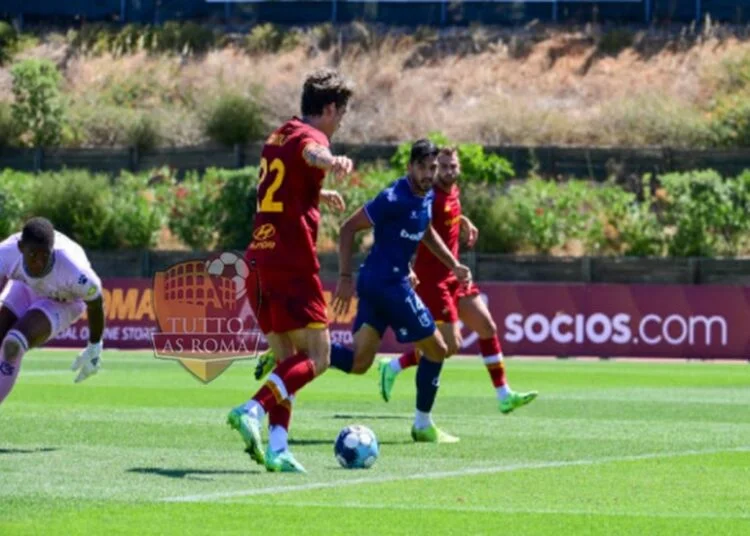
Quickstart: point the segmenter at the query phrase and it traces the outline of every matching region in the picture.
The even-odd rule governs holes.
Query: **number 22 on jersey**
[[[271,183],[265,190],[261,198],[258,199],[257,208],[258,212],[266,212],[277,213],[283,211],[283,202],[274,200],[273,197],[281,186],[285,176],[285,167],[281,159],[277,158],[272,160],[270,166],[266,158],[262,158],[260,164],[260,173],[258,187],[259,195],[261,191],[261,187],[270,174],[273,174],[273,179]]]

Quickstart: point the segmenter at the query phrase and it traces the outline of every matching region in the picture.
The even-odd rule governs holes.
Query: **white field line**
[[[468,468],[459,470],[415,473],[410,475],[397,474],[308,483],[295,485],[276,486],[233,491],[162,498],[162,502],[213,502],[224,499],[285,493],[301,492],[320,489],[327,489],[352,486],[415,480],[430,480],[511,472],[525,470],[546,469],[579,466],[587,466],[610,463],[713,454],[725,452],[749,452],[750,447],[739,447],[702,450],[695,450],[597,458],[565,461],[530,462],[496,466]]]

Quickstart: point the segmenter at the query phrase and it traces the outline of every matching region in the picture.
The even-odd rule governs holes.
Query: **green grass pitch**
[[[0,535],[264,535],[516,534],[573,535],[750,534],[750,367],[744,364],[610,362],[509,359],[507,363],[511,385],[518,390],[538,389],[541,395],[533,404],[505,417],[499,413],[489,379],[479,359],[452,360],[445,366],[435,414],[437,424],[462,438],[458,445],[413,445],[409,436],[414,400],[414,370],[405,371],[396,383],[393,400],[386,404],[378,397],[375,370],[363,377],[348,377],[333,369],[299,394],[292,426],[291,445],[309,475],[267,474],[245,456],[239,436],[225,425],[226,412],[255,391],[251,362],[236,363],[212,383],[203,386],[175,362],[156,360],[151,353],[105,352],[103,372],[79,385],[73,385],[72,352],[36,351],[27,355],[16,389],[0,408]],[[339,467],[333,455],[333,441],[341,427],[354,422],[372,427],[381,443],[381,456],[371,470],[348,471]]]

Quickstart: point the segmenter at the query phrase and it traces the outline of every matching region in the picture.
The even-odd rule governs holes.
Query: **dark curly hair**
[[[301,112],[303,116],[321,116],[326,105],[334,103],[340,108],[346,106],[354,91],[354,86],[352,82],[333,69],[325,68],[311,73],[304,82],[301,100]]]

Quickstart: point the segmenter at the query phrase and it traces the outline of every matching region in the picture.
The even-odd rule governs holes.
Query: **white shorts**
[[[21,281],[10,280],[0,295],[0,304],[8,308],[19,319],[27,312],[34,309],[40,310],[49,320],[51,327],[51,339],[64,331],[83,315],[87,307],[83,300],[77,300],[69,302],[61,302],[39,296],[29,287]]]

